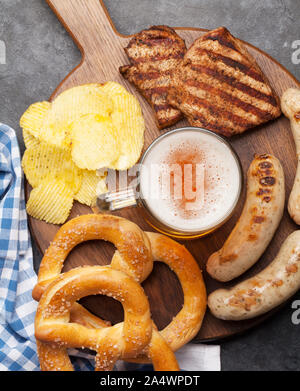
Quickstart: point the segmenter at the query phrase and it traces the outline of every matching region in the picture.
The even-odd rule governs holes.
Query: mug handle
[[[109,192],[99,195],[95,206],[93,209],[94,213],[104,213],[110,211],[114,211],[128,207],[132,207],[137,205],[137,198],[136,193],[134,188],[131,187],[115,192]]]

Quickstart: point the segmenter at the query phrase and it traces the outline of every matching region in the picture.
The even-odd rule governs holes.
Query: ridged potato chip
[[[26,206],[27,212],[29,215],[37,219],[46,221],[47,223],[58,224],[63,224],[67,219],[70,213],[73,203],[73,190],[63,181],[49,178],[45,178],[40,184],[40,185],[32,190]]]
[[[32,187],[37,187],[46,177],[50,177],[54,179],[63,179],[66,184],[76,193],[80,189],[82,178],[81,170],[75,165],[71,157],[71,153],[42,142],[35,146],[25,150],[22,161],[22,166],[27,179]]]
[[[47,114],[52,104],[46,101],[42,102],[38,102],[31,105],[29,107],[26,111],[22,116],[20,120],[20,127],[27,130],[33,137],[39,138],[40,133]]]
[[[73,160],[78,167],[82,169],[95,170],[105,167],[110,168],[119,156],[119,147],[118,136],[112,122],[109,118],[93,114],[88,115],[84,116],[74,122],[71,128],[72,146],[72,156]]]
[[[81,187],[78,193],[74,197],[74,199],[81,203],[89,206],[93,206],[96,202],[97,196],[97,187],[101,181],[101,186],[103,190],[102,193],[107,192],[106,181],[106,176],[100,177],[97,175],[96,171],[83,170],[82,182]]]
[[[38,146],[40,142],[39,141],[36,137],[32,136],[32,135],[28,130],[24,128],[23,131],[23,136],[25,147],[28,148],[34,147]]]

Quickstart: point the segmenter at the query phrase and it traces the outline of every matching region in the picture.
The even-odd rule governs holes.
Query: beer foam
[[[240,193],[240,176],[239,165],[235,156],[228,146],[220,139],[211,134],[189,129],[185,129],[170,134],[154,143],[145,156],[141,170],[140,181],[140,187],[141,195],[150,211],[157,219],[174,230],[189,232],[199,232],[211,229],[224,220],[232,212]],[[162,178],[165,174],[166,168],[177,163],[183,168],[183,163],[189,163],[196,164],[203,168],[202,179],[202,197],[189,203],[170,196],[170,188],[162,185]],[[191,210],[186,210],[186,205],[191,206]]]

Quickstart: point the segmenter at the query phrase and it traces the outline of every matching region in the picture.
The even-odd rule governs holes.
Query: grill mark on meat
[[[168,87],[162,86],[160,87],[156,87],[150,88],[148,89],[149,93],[154,94],[160,95],[164,94],[168,94],[167,93],[169,89]]]
[[[184,85],[186,78],[193,78],[194,80],[198,80],[203,82],[213,87],[218,88],[243,101],[265,111],[269,111],[270,113],[274,113],[274,107],[268,103],[260,100],[258,98],[254,98],[247,94],[221,81],[214,78],[210,75],[203,73],[200,74],[199,72],[188,69],[188,73],[187,71],[181,72],[181,78],[176,79],[176,83],[181,84],[185,89]]]
[[[214,87],[209,84],[197,80],[191,79],[185,81],[185,84],[190,86],[195,87],[213,94],[215,99],[217,98],[221,98],[225,105],[229,101],[236,107],[243,110],[246,113],[250,112],[254,115],[259,118],[263,118],[264,120],[268,120],[272,117],[270,113],[262,110],[250,104],[245,102],[234,96],[224,91],[219,88]]]
[[[206,35],[205,38],[207,40],[217,41],[221,44],[219,45],[225,46],[231,49],[238,51],[237,47],[234,44],[234,43],[224,38],[226,37],[222,36],[214,36]]]
[[[196,48],[197,53],[201,54],[200,55],[204,54],[208,56],[213,62],[220,61],[221,61],[226,65],[232,68],[237,69],[243,73],[256,80],[257,81],[264,83],[264,78],[258,73],[254,70],[248,65],[242,63],[231,58],[211,51],[206,49],[200,48]]]
[[[152,80],[160,78],[163,74],[162,72],[154,71],[146,73],[144,72],[142,73],[136,72],[135,75],[136,78],[141,81],[150,80]]]
[[[206,100],[201,98],[199,98],[193,95],[189,94],[189,97],[194,104],[197,105],[201,106],[207,109],[210,113],[216,120],[221,121],[222,117],[234,123],[245,126],[251,126],[251,123],[246,120],[246,119],[232,113],[219,106],[210,103]]]
[[[240,82],[233,77],[225,75],[219,72],[214,69],[199,65],[195,64],[190,64],[191,69],[200,73],[204,73],[209,75],[245,93],[250,96],[264,101],[270,104],[274,107],[277,107],[277,102],[274,96],[265,94],[247,85]]]
[[[170,105],[168,104],[154,104],[154,108],[156,112],[162,111],[164,110],[168,110],[170,109]]]
[[[191,120],[194,125],[202,126],[203,127],[210,130],[215,131],[225,136],[229,136],[233,134],[233,129],[228,130],[228,127],[225,128],[224,125],[220,125],[217,123],[213,123],[207,120],[207,118],[198,112],[196,114],[195,112]]]

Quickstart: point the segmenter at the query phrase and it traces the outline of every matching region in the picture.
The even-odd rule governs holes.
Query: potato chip
[[[38,146],[40,142],[39,141],[36,137],[32,136],[32,135],[28,130],[24,128],[23,131],[23,136],[25,147],[28,148],[34,147]]]
[[[113,98],[113,100],[118,102],[119,109],[113,112],[111,116],[112,122],[117,131],[120,151],[120,156],[111,167],[118,170],[125,170],[130,168],[138,161],[144,144],[144,136],[145,124],[138,101],[132,96],[123,96],[119,95]]]
[[[128,92],[125,87],[124,87],[118,83],[112,81],[108,81],[110,82],[106,82],[102,87],[102,90],[111,97],[114,95],[119,94],[128,94]]]
[[[139,158],[144,144],[144,137],[145,125],[140,105],[137,99],[118,83],[109,81],[103,85],[102,90],[106,92],[113,102],[113,111],[111,114],[111,119],[113,124],[116,129],[119,144],[120,156],[110,168],[121,170],[126,170],[133,166]]]
[[[34,217],[51,223],[60,224],[66,220],[72,207],[73,199],[89,206],[94,206],[97,196],[107,191],[105,176],[98,176],[106,168],[125,170],[133,166],[137,161],[143,148],[145,124],[138,100],[121,85],[115,82],[108,82],[103,85],[94,83],[80,86],[69,89],[60,94],[52,103],[46,102],[38,102],[30,106],[20,120],[20,124],[23,129],[23,135],[26,148],[22,161],[22,166],[29,182],[33,188],[27,206],[28,213]]]
[[[95,84],[88,84],[69,89],[60,94],[53,102],[48,115],[45,120],[44,130],[41,134],[41,139],[52,144],[66,149],[70,143],[70,139],[69,135],[70,129],[70,125],[82,116],[87,114],[94,113],[103,116],[109,116],[113,109],[113,103],[101,89],[101,85]]]
[[[142,113],[141,108],[139,102],[136,97],[129,93],[125,93],[127,94],[116,94],[111,97],[114,104],[114,108],[113,113],[118,112],[126,113],[130,113],[137,116],[142,116]]]
[[[98,181],[96,189],[96,193],[97,197],[109,191],[108,190],[108,189],[106,181],[106,177],[102,177],[101,180]]]
[[[51,106],[50,102],[44,101],[42,102],[38,102],[31,105],[26,111],[23,115],[20,120],[20,125],[22,129],[26,129],[32,136],[38,138],[44,121],[47,114]]]
[[[81,187],[78,193],[74,197],[77,201],[81,203],[89,206],[93,206],[96,202],[97,194],[97,187],[100,181],[101,184],[102,192],[103,193],[107,191],[106,182],[106,176],[99,177],[96,171],[83,170],[82,182]]]
[[[45,178],[39,185],[31,191],[29,199],[26,208],[29,215],[37,219],[46,221],[47,223],[58,224],[63,224],[67,219],[70,213],[73,203],[73,190],[63,181],[55,179]]]
[[[94,83],[75,87],[67,90],[60,94],[52,103],[46,102],[37,103],[31,106],[22,117],[20,123],[23,128],[29,129],[32,134],[40,140],[63,149],[69,149],[71,144],[70,135],[70,125],[80,117],[87,114],[94,113],[103,116],[109,116],[113,109],[113,103],[106,93],[102,91],[102,85]]]
[[[93,114],[90,114],[82,117],[73,123],[71,130],[72,144],[72,158],[76,165],[82,169],[95,170],[105,167],[111,167],[115,161],[119,156],[119,147],[118,136],[112,122],[109,118]]]
[[[49,176],[54,179],[63,179],[69,187],[73,190],[74,194],[80,189],[82,177],[81,170],[76,166],[72,160],[70,152],[59,149],[53,146],[50,146],[42,142],[35,146],[27,149],[23,155],[22,166],[27,179],[32,187],[37,187],[45,178]]]

